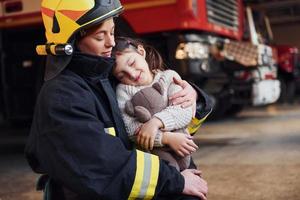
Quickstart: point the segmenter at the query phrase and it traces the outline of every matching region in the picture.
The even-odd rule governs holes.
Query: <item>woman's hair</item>
[[[115,47],[113,49],[113,54],[121,53],[126,49],[132,49],[136,51],[138,50],[138,46],[140,45],[145,49],[146,55],[145,59],[148,64],[149,68],[151,71],[162,70],[162,71],[166,69],[166,67],[161,56],[157,50],[153,47],[152,46],[147,44],[141,40],[137,39],[130,38],[126,37],[119,37],[115,39],[116,43]]]

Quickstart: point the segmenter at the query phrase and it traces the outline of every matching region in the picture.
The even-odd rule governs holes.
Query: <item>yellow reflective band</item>
[[[150,154],[137,150],[136,169],[135,179],[132,188],[131,192],[128,198],[129,200],[140,199],[146,199],[144,200],[152,199],[155,193],[159,172],[159,160],[157,156]]]
[[[151,177],[150,181],[146,195],[148,197],[152,197],[149,199],[152,199],[153,195],[154,197],[156,187],[159,174],[159,160],[157,156],[151,155],[151,163],[153,163],[153,166],[158,166],[156,167],[158,168],[154,168],[152,167],[151,173],[152,177]]]
[[[56,55],[55,46],[56,45],[51,45],[50,48],[50,52],[54,55]]]
[[[116,136],[116,133],[114,127],[110,127],[109,129],[108,127],[108,133],[113,136]]]
[[[112,14],[113,13],[123,9],[123,7],[121,6],[117,8],[101,16],[86,23],[81,26],[82,27],[83,27],[95,21],[100,20],[103,18],[107,17],[107,16]]]
[[[198,118],[193,117],[190,123],[189,122],[187,129],[188,127],[188,133],[189,131],[190,135],[194,135],[199,128],[200,128],[202,124],[206,119],[210,113],[210,111],[206,116],[201,119],[196,119]]]
[[[46,45],[37,45],[36,47],[36,51],[38,55],[47,55],[46,49]]]
[[[144,165],[144,153],[138,150],[137,149],[136,167],[136,171],[134,183],[130,194],[128,199],[131,200],[133,200],[137,198],[139,194],[140,189],[142,184]]]
[[[105,128],[105,132],[108,134],[113,135],[111,136],[116,136],[116,133],[114,127],[108,127],[110,128]]]

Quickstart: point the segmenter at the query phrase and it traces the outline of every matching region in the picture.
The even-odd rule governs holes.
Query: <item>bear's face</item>
[[[150,119],[156,113],[161,111],[165,108],[167,107],[167,103],[164,99],[163,96],[164,90],[162,86],[159,82],[158,82],[152,85],[152,87],[148,87],[143,89],[138,92],[132,97],[131,101],[126,102],[125,111],[130,115],[136,117],[139,121],[144,122]]]

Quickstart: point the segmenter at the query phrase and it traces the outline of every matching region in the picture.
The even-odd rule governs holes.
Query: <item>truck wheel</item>
[[[228,110],[231,106],[231,104],[229,100],[231,98],[227,97],[227,99],[224,95],[224,97],[217,96],[213,96],[215,99],[215,104],[212,112],[209,117],[209,119],[216,120],[218,120],[224,118]]]
[[[244,106],[242,105],[240,105],[232,104],[228,110],[227,109],[226,116],[234,116],[243,110]]]
[[[296,89],[295,84],[296,83],[292,80],[291,80],[287,82],[286,87],[286,102],[290,104],[292,104],[294,101]]]
[[[293,80],[289,80],[281,79],[280,78],[281,90],[279,101],[281,103],[289,103],[289,104],[293,103],[295,96],[296,90],[296,86],[294,81]]]

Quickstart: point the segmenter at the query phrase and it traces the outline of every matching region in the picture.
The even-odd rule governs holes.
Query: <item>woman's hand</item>
[[[170,97],[169,98],[170,102],[174,105],[180,105],[184,108],[194,105],[196,105],[197,97],[197,93],[195,90],[187,81],[179,79],[173,78],[174,83],[177,84],[183,88],[181,91],[177,92]]]
[[[203,179],[201,177],[201,171],[194,169],[187,169],[181,172],[181,173],[184,178],[185,182],[183,191],[182,193],[187,195],[196,196],[202,199],[203,200],[207,200],[207,196],[208,190],[207,182]]]
[[[138,131],[137,134],[137,144],[141,147],[146,150],[151,150],[153,149],[155,137],[159,129],[163,127],[163,123],[157,118],[155,117],[150,120],[142,125]]]
[[[171,147],[174,152],[180,156],[184,157],[185,156],[189,155],[193,152],[195,152],[198,148],[198,147],[194,142],[192,139],[192,136],[181,133],[175,132],[164,132],[163,134],[162,143]]]

